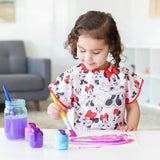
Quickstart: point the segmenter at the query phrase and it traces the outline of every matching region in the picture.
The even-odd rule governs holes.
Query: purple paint
[[[6,117],[5,120],[5,134],[8,139],[19,139],[24,138],[25,127],[27,126],[27,117]]]
[[[81,146],[83,147],[78,147],[78,149],[82,149],[95,148],[102,148],[99,146]]]
[[[77,136],[74,130],[72,129],[68,130],[70,131],[70,136],[68,137],[77,137]]]
[[[29,143],[32,148],[38,148],[42,147],[43,143],[43,133],[38,127],[36,128],[32,128],[30,132],[29,133]]]
[[[128,139],[128,135],[126,134],[122,134],[120,135],[110,135],[94,136],[81,137],[75,138],[70,138],[69,142],[70,144],[79,145],[90,145],[99,147],[111,145],[120,145],[129,143],[135,141],[132,139]]]
[[[66,135],[65,131],[66,130],[62,129],[57,130],[63,135]]]

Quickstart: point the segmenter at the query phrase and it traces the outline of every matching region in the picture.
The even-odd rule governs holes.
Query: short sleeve
[[[126,104],[130,104],[134,102],[138,97],[141,91],[141,90],[144,80],[139,76],[133,72],[126,68],[125,69],[125,75],[124,77],[126,81]]]
[[[71,75],[70,73],[66,71],[66,72],[63,73],[58,77],[51,83],[50,83],[48,87],[49,89],[54,95],[59,103],[65,107],[70,109],[71,108],[72,108],[73,92],[73,85]]]

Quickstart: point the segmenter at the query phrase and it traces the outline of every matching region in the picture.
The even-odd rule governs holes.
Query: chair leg
[[[39,101],[34,101],[35,107],[37,111],[40,111]]]

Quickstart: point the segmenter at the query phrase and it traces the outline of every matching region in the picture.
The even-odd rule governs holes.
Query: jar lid
[[[64,129],[58,129],[59,133],[63,135],[67,135],[66,134]]]
[[[43,132],[39,129],[41,128],[36,127],[34,129],[33,127],[31,131],[36,137],[39,133],[40,134],[43,136]]]
[[[9,101],[5,100],[5,106],[12,106],[10,105],[17,106],[25,106],[25,100],[23,99],[11,99],[11,101]]]
[[[36,128],[36,124],[34,123],[28,123],[27,126],[29,128]]]

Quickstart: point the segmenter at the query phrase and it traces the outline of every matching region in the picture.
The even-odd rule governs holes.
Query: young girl
[[[57,104],[51,103],[48,107],[48,112],[49,116],[55,119],[61,119],[60,115],[62,110],[67,114],[68,109],[74,108],[75,119],[74,120],[74,125],[76,129],[101,129],[106,130],[119,129],[123,131],[129,131],[136,130],[137,128],[140,116],[140,110],[136,99],[139,95],[143,83],[143,79],[138,76],[126,68],[118,66],[121,60],[120,56],[122,52],[122,46],[116,23],[112,17],[111,14],[97,11],[90,11],[79,17],[69,35],[65,47],[70,49],[74,59],[79,59],[81,63],[64,72],[49,85],[49,89],[55,96],[61,106],[61,109]],[[107,60],[109,53],[112,55],[113,59],[110,63]],[[125,118],[125,108],[127,113]]]

